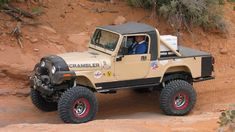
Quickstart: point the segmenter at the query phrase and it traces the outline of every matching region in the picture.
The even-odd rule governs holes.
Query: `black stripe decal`
[[[118,88],[123,87],[135,87],[139,85],[155,85],[153,84],[158,85],[160,82],[161,77],[160,79],[160,77],[156,77],[154,78],[138,79],[133,80],[119,81],[111,82],[97,83],[95,84],[97,88],[98,87],[102,87],[102,89]]]

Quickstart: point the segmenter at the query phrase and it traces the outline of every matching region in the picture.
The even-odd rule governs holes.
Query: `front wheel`
[[[183,80],[172,80],[174,81],[170,81],[163,89],[160,95],[160,106],[164,113],[168,115],[185,115],[189,113],[193,108],[196,102],[196,93],[192,85],[187,82]]]
[[[46,112],[56,111],[57,109],[57,103],[55,102],[50,102],[48,101],[44,98],[42,96],[38,91],[31,88],[31,92],[30,92],[32,103],[39,109]]]
[[[62,95],[58,103],[58,111],[61,119],[66,123],[84,123],[90,121],[94,118],[96,114],[98,109],[98,105],[97,100],[94,93],[90,90],[88,88],[82,87],[78,86],[80,87],[75,87],[68,90]]]

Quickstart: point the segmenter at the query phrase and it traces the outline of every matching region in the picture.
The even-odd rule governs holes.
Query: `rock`
[[[0,77],[4,77],[3,78],[7,76],[5,73],[0,72]]]
[[[2,47],[1,46],[0,51],[4,51],[6,49]]]
[[[60,35],[55,35],[57,36],[48,36],[48,41],[53,44],[59,45],[63,45],[62,40]]]
[[[23,65],[17,64],[13,64],[7,65],[4,64],[0,65],[0,73],[3,73],[9,77],[12,78],[21,80],[25,80],[28,81],[28,75],[30,74],[31,70],[32,69],[28,69]],[[3,74],[1,75],[5,76]]]
[[[68,41],[78,45],[87,45],[90,40],[90,37],[88,33],[86,32],[81,32],[83,33],[76,34],[72,34],[68,35],[67,41],[68,39]]]
[[[123,24],[127,22],[126,18],[123,16],[119,16],[114,20],[113,24],[116,25],[118,25]]]
[[[37,26],[48,31],[55,34],[57,33],[56,30],[50,27],[42,25],[39,25],[41,26]]]
[[[5,32],[1,34],[1,36],[6,37],[7,35]]]
[[[59,41],[55,42],[57,45],[63,45],[63,43]]]
[[[228,52],[229,51],[225,48],[222,48],[220,51],[221,54],[227,54]]]
[[[37,43],[39,40],[36,38],[31,38],[30,41],[32,43]]]
[[[11,28],[12,27],[12,23],[10,22],[5,22],[5,26],[8,28]]]
[[[234,69],[234,66],[231,65],[230,68],[233,69]]]
[[[3,96],[8,95],[11,91],[11,90],[3,88],[1,89],[0,90],[0,96]]]
[[[223,83],[232,83],[232,81],[228,80],[227,80]]]
[[[115,4],[115,1],[114,0],[110,0],[110,1],[111,4]]]
[[[29,96],[30,90],[31,89],[25,88],[23,89],[17,89],[14,91],[16,96],[21,97],[25,97]]]
[[[35,52],[39,52],[39,49],[35,48],[34,50]]]
[[[61,18],[65,18],[65,15],[63,14],[60,15]]]

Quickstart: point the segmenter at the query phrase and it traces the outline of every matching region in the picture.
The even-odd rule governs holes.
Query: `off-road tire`
[[[98,106],[97,99],[95,95],[92,91],[85,87],[77,86],[79,87],[74,87],[69,89],[65,92],[64,92],[59,100],[58,105],[58,112],[61,119],[66,123],[84,123],[93,120],[98,110]],[[83,114],[84,115],[79,115],[78,112],[75,107],[80,107],[74,105],[78,105],[77,103],[78,101],[80,106],[80,102],[81,103],[84,103],[85,109],[84,107],[85,111]]]
[[[38,91],[31,88],[31,92],[30,92],[32,103],[39,109],[46,112],[56,111],[57,109],[57,102],[48,102],[45,98],[44,99]]]
[[[171,80],[162,90],[160,96],[160,107],[165,114],[169,115],[173,115],[180,116],[188,114],[193,108],[196,102],[196,93],[192,85],[189,83],[183,80]],[[183,101],[181,105],[178,105],[176,102],[180,101],[178,102]],[[183,99],[180,98],[184,97],[183,98]],[[184,101],[184,105],[183,103]]]

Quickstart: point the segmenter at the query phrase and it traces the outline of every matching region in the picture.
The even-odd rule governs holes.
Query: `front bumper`
[[[76,76],[75,72],[71,71],[58,71],[60,72],[56,72],[53,76],[50,77],[48,76],[49,79],[45,78],[48,80],[44,80],[42,76],[38,75],[34,75],[30,77],[30,87],[34,89],[39,91],[40,92],[45,95],[47,95],[49,96],[53,94],[55,90],[58,90],[56,89],[55,88],[56,84],[57,86],[61,84],[65,81],[67,81],[74,80]]]
[[[32,76],[30,78],[30,86],[31,88],[36,90],[40,92],[41,93],[45,94],[46,95],[51,95],[54,91],[54,89],[49,87],[48,85],[43,84],[43,81],[39,79],[36,75]]]

